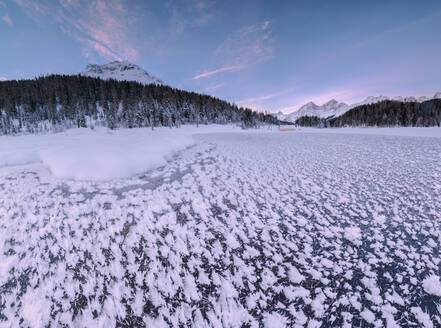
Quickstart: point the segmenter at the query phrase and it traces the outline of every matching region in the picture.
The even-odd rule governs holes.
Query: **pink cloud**
[[[209,92],[211,92],[220,88],[224,86],[226,84],[224,83],[221,83],[211,86],[205,88],[204,91]]]
[[[115,53],[104,45],[96,41],[97,40],[83,39],[79,38],[79,41],[86,43],[88,46],[84,49],[83,50],[86,56],[86,57],[90,57],[90,50],[92,50],[98,53],[102,56],[106,58],[112,59],[120,61],[123,59]]]
[[[271,37],[270,21],[266,21],[260,25],[251,25],[236,31],[232,34],[218,46],[214,53],[218,57],[221,62],[228,63],[231,65],[238,65],[244,67],[248,67],[265,61],[273,57],[274,54],[273,41]]]
[[[106,1],[98,0],[90,2],[86,9],[86,15],[83,17],[74,15],[73,19],[66,19],[66,21],[76,28],[79,32],[85,34],[89,40],[87,43],[92,47],[94,51],[106,58],[136,60],[138,53],[137,49],[132,45],[128,36],[130,32],[126,23],[129,15],[126,9],[121,1]],[[68,13],[72,13],[70,2],[63,7]]]
[[[171,14],[170,21],[170,28],[173,33],[180,34],[191,28],[197,28],[211,23],[216,17],[211,7],[213,6],[214,2],[210,1],[186,0],[171,0],[166,5],[169,9]]]
[[[75,38],[85,46],[84,53],[87,54],[95,53],[107,59],[118,59],[137,60],[139,53],[137,47],[131,38],[133,30],[131,26],[134,20],[134,14],[129,11],[123,0],[111,0],[107,1],[101,0],[84,1],[60,0],[57,2],[46,2],[38,3],[32,0],[15,0],[15,2],[29,14],[34,20],[41,20],[41,17],[50,18],[54,18],[59,25],[61,30]]]
[[[217,47],[214,53],[216,60],[219,64],[220,68],[199,74],[193,77],[192,80],[210,77],[218,73],[230,71],[230,72],[242,70],[258,63],[261,63],[273,57],[273,51],[270,26],[270,21],[266,21],[260,25],[251,25],[236,31],[233,33]]]
[[[14,0],[17,5],[23,8],[40,14],[43,14],[47,11],[43,8],[44,6],[35,1],[31,0]]]
[[[240,100],[236,102],[237,104],[252,103],[263,101],[277,97],[293,91],[292,87],[291,89],[284,90],[276,93],[271,94],[264,96],[254,98],[250,98],[242,100]]]
[[[6,14],[0,18],[2,19],[2,20],[10,26],[14,25],[13,24],[11,19],[8,14]]]
[[[208,77],[222,72],[231,71],[235,71],[243,69],[243,67],[241,66],[227,66],[229,67],[225,67],[219,68],[215,70],[207,72],[195,76],[191,79],[196,80],[202,78]]]

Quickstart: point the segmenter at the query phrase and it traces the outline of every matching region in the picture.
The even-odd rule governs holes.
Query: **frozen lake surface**
[[[107,181],[79,181],[55,177],[43,162],[0,168],[0,327],[42,326],[174,327],[441,327],[441,139],[429,137],[327,133],[305,130],[301,132],[236,133],[228,132],[194,135],[191,147],[167,159],[166,165],[130,178]]]

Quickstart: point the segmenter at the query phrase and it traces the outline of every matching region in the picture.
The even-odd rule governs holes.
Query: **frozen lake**
[[[50,326],[196,327],[441,327],[441,142],[440,138],[390,135],[325,133],[305,130],[301,132],[222,132],[194,135],[191,147],[168,158],[167,164],[130,178],[107,181],[84,181],[56,178],[42,162],[0,168],[0,326]]]

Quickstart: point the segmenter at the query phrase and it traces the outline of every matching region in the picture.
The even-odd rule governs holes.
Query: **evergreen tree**
[[[78,75],[74,76],[51,75],[30,80],[0,82],[0,134],[8,134],[25,132],[30,133],[49,131],[57,131],[73,127],[83,127],[89,124],[108,127],[112,129],[120,127],[138,127],[149,126],[153,129],[157,126],[179,126],[183,124],[232,123],[241,123],[244,119],[248,122],[243,126],[253,126],[260,122],[275,124],[279,121],[268,114],[257,113],[234,105],[210,96],[188,92],[161,85],[144,85],[134,82],[123,82],[112,80],[103,80]],[[420,124],[430,124],[429,120],[425,120]]]

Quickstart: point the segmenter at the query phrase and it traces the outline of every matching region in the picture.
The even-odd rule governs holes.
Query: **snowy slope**
[[[405,97],[399,96],[395,97],[379,96],[370,96],[360,102],[348,105],[349,104],[341,103],[333,99],[320,106],[312,102],[310,102],[304,105],[297,110],[289,114],[284,114],[280,112],[272,114],[280,120],[295,122],[300,116],[316,116],[322,118],[336,117],[342,115],[351,109],[362,105],[371,104],[387,100],[391,100],[403,102],[422,102],[433,99],[441,99],[441,92],[437,92],[433,97],[427,97],[423,96],[419,97],[411,97],[413,96]]]
[[[158,78],[151,75],[140,67],[127,61],[114,61],[104,65],[90,64],[86,66],[85,70],[80,73],[80,75],[104,79],[113,79],[121,81],[134,81],[138,82],[142,84],[164,84],[164,82]]]

